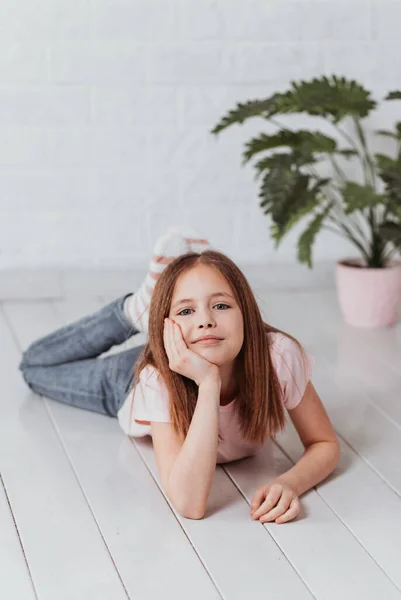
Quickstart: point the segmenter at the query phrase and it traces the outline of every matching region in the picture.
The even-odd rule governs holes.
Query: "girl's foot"
[[[211,245],[207,239],[201,237],[198,232],[191,228],[187,227],[176,228],[180,230],[185,237],[185,239],[188,245],[188,251],[199,252],[199,253],[207,249],[211,249]]]
[[[132,323],[137,331],[148,333],[148,328],[149,307],[154,287],[160,275],[166,267],[172,260],[181,255],[193,251],[200,252],[211,247],[208,240],[204,239],[195,231],[187,227],[175,227],[169,229],[165,234],[158,239],[155,245],[149,267],[149,271],[143,283],[137,292],[127,297],[124,303],[124,309],[125,313]]]

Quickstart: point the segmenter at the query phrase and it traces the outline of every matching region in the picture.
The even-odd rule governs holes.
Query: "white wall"
[[[209,132],[221,115],[239,101],[268,95],[278,89],[285,89],[290,80],[335,72],[356,78],[370,88],[378,99],[390,89],[401,88],[401,1],[318,0],[0,0],[0,269],[17,267],[80,266],[129,266],[146,262],[156,237],[171,224],[187,222],[209,237],[216,246],[242,262],[295,262],[294,234],[276,253],[269,238],[269,222],[258,207],[257,188],[251,167],[241,168],[242,143],[265,126],[261,120],[223,132],[217,141]],[[320,237],[315,254],[316,262],[349,254],[349,247],[330,234]],[[396,113],[395,105],[371,119],[369,128],[391,124]]]

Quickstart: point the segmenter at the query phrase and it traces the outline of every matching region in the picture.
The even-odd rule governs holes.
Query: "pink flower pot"
[[[365,327],[369,328],[391,326],[397,322],[401,299],[401,261],[392,261],[388,268],[362,268],[358,266],[363,263],[357,259],[346,259],[336,264],[336,283],[339,302],[342,314],[346,323],[358,327]]]

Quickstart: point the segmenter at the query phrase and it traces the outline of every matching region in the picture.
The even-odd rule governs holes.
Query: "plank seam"
[[[92,510],[90,503],[75,471],[73,463],[64,443],[56,422],[53,416],[47,400],[42,395],[38,394],[36,395],[41,398],[43,402],[50,421],[56,433],[58,439],[70,466],[90,512],[109,555],[121,584],[128,599],[130,599],[130,596],[114,560],[110,550],[103,535],[99,524]],[[21,346],[18,339],[15,335],[12,327],[5,315],[5,311],[3,311],[0,302],[0,310],[8,327],[9,328],[17,348],[21,351]],[[24,552],[25,560],[29,571],[27,559]],[[20,540],[21,546],[22,546],[21,538]],[[16,527],[15,519],[14,520],[15,525]],[[36,598],[38,598],[36,594],[35,591]],[[17,527],[16,528],[19,536]]]
[[[370,553],[367,549],[353,532],[350,528],[336,512],[320,493],[318,489],[320,484],[318,484],[312,488],[319,496],[329,509],[336,517],[342,524],[352,536],[361,547],[370,557],[373,561],[388,579],[394,586],[397,591],[401,591],[401,590],[398,586],[380,564]],[[293,465],[294,463],[284,449],[280,445],[278,442],[274,441],[275,444],[280,450],[288,459]],[[327,479],[321,482],[323,484]],[[343,439],[340,435],[341,439]]]
[[[315,600],[317,600],[317,598],[296,568],[293,563],[289,560],[284,551],[279,544],[273,535],[269,531],[263,523],[263,527],[266,533],[271,537],[273,541],[276,545],[285,559],[298,576],[308,591]],[[244,499],[249,507],[249,503],[245,495],[242,490],[237,484],[235,480],[226,469],[225,466],[221,468],[232,482]]]
[[[98,531],[101,537],[116,571],[118,577],[128,599],[131,599],[118,568],[115,562],[110,549],[102,532],[101,528],[93,511],[91,505],[77,474],[74,467],[72,460],[64,443],[63,439],[56,422],[53,416],[47,400],[42,396],[41,396],[50,420],[56,432],[57,436],[66,456],[76,480],[84,498],[95,523]]]
[[[225,599],[221,592],[218,585],[214,580],[212,575],[208,570],[199,553],[194,545],[180,520],[172,508],[171,503],[160,484],[153,474],[146,461],[142,455],[134,440],[130,436],[129,439],[139,456],[144,465],[150,474],[152,478],[162,494],[168,506],[174,517],[178,523],[202,565],[206,573],[212,582],[216,589],[222,599]]]
[[[2,474],[0,472],[0,480],[10,511],[18,538],[23,555],[31,583],[34,594],[36,599],[39,600],[36,590],[31,571],[28,562],[23,544],[13,511],[9,497],[7,491],[3,478]]]

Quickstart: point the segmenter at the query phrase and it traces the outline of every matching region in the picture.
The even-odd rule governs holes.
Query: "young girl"
[[[34,342],[23,355],[20,368],[27,383],[33,391],[72,405],[117,417],[122,429],[130,436],[151,435],[162,484],[166,494],[179,513],[188,518],[201,519],[204,515],[216,464],[254,455],[268,437],[273,438],[285,425],[286,408],[305,448],[303,456],[288,472],[261,486],[254,493],[251,504],[251,517],[262,522],[273,521],[283,523],[296,517],[300,510],[299,496],[325,478],[334,470],[339,458],[339,443],[325,410],[310,380],[313,359],[292,336],[264,323],[250,286],[240,269],[224,254],[210,249],[206,241],[176,228],[158,240],[147,277],[138,292],[115,300],[97,312]],[[99,355],[141,330],[148,334],[147,345],[97,359]]]

